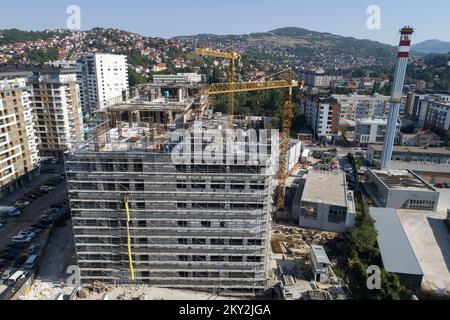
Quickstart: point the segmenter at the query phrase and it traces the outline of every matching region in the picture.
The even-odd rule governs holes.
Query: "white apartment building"
[[[178,73],[175,75],[154,75],[153,78],[153,82],[158,83],[201,83],[202,81],[202,75],[195,73]]]
[[[360,145],[377,144],[383,144],[385,140],[386,135],[387,119],[374,119],[370,118],[368,119],[361,119],[356,121],[355,139]],[[397,127],[396,142],[399,145],[401,138],[401,125],[402,124],[398,123]]]
[[[339,121],[340,107],[338,103],[333,99],[322,97],[313,96],[307,98],[303,101],[305,114],[307,119],[307,123],[313,131],[316,138],[321,139],[329,139],[338,134],[339,128]]]
[[[388,103],[391,97],[376,94],[372,96],[366,95],[351,94],[349,95],[331,95],[341,106],[341,119],[355,120],[375,117],[378,118],[387,118],[389,111],[389,107]]]
[[[38,170],[40,161],[37,148],[36,133],[34,128],[33,117],[29,93],[25,78],[11,75],[0,74],[0,197],[20,187],[26,179],[30,179],[34,174],[38,174]]]
[[[332,81],[334,81],[342,79],[342,76],[338,76],[330,75],[326,74],[323,70],[316,70],[318,71],[313,71],[304,73],[301,77],[305,82],[306,87],[307,86],[319,88],[324,88],[329,87]]]
[[[129,95],[128,64],[126,55],[100,54],[96,53],[94,54],[86,54],[78,61],[81,72],[78,77],[78,82],[80,83],[81,101],[82,109],[85,114],[89,114],[97,110],[105,108]]]

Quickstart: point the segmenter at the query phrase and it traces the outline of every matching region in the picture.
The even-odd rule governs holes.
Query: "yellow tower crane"
[[[277,208],[280,209],[284,207],[285,199],[285,191],[287,175],[286,173],[287,159],[289,149],[290,133],[293,117],[293,88],[298,87],[303,88],[304,83],[293,80],[293,72],[292,67],[274,74],[263,79],[268,79],[284,73],[288,74],[287,80],[274,80],[247,82],[241,82],[219,83],[209,85],[205,90],[207,94],[211,95],[228,94],[232,94],[240,92],[246,92],[270,90],[281,89],[287,88],[288,92],[286,96],[283,109],[282,130],[280,152],[279,171],[278,175],[279,185],[279,194],[277,204]]]
[[[235,83],[235,69],[236,61],[240,61],[240,57],[237,53],[233,52],[228,53],[215,50],[207,49],[203,49],[199,48],[194,51],[195,54],[202,56],[206,56],[227,59],[230,61],[229,76],[229,83]],[[228,119],[229,127],[231,127],[233,122],[234,108],[234,93],[229,93],[228,108]]]

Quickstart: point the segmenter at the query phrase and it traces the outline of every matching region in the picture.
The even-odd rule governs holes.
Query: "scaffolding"
[[[224,294],[254,295],[263,291],[266,285],[269,253],[268,247],[270,215],[274,207],[272,196],[274,189],[274,162],[269,155],[265,161],[255,161],[248,155],[249,143],[244,141],[245,163],[235,161],[231,163],[211,164],[193,157],[190,163],[173,163],[170,152],[180,142],[172,142],[170,138],[170,128],[163,130],[153,122],[142,126],[142,116],[124,119],[125,115],[116,116],[115,120],[108,119],[98,125],[97,132],[90,141],[85,142],[67,154],[66,168],[77,255],[83,282],[100,281],[118,284],[144,284],[172,288],[192,289]],[[215,127],[222,122],[226,128],[226,118],[209,121]],[[271,139],[268,140],[264,150],[271,150]],[[244,125],[252,126],[249,119]]]

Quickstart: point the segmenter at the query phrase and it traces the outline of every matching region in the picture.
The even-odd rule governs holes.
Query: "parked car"
[[[19,200],[14,203],[15,208],[22,209],[29,206],[30,205],[32,204],[29,201]]]
[[[30,269],[30,270],[35,268],[37,264],[38,258],[40,258],[36,255],[32,255],[31,257],[30,255],[26,261],[25,266],[26,269]]]
[[[41,247],[40,245],[32,245],[29,249],[28,247],[27,253],[28,255],[32,255],[36,253]]]
[[[22,271],[17,271],[9,277],[6,282],[9,286],[15,285],[18,281],[22,279],[27,277],[28,276],[28,272]]]
[[[51,207],[53,209],[59,209],[59,210],[63,208],[64,207],[64,203],[60,202],[58,203],[52,204]]]
[[[34,239],[30,236],[25,236],[21,235],[23,236],[16,236],[12,238],[13,243],[18,244],[27,244],[29,243]]]
[[[435,185],[436,188],[443,189],[444,187],[444,185],[440,183],[439,183]]]
[[[448,189],[450,189],[450,183],[444,183],[444,187]]]
[[[57,158],[53,159],[49,162],[54,165],[55,164],[59,163],[59,159],[55,159]]]
[[[40,190],[45,193],[47,193],[53,190],[54,190],[54,188],[49,186],[41,186]]]
[[[3,282],[7,280],[14,272],[14,270],[10,269],[6,269],[8,270],[5,270],[1,276],[1,278],[0,278]]]

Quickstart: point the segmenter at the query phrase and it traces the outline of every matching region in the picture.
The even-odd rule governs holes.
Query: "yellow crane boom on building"
[[[219,83],[211,84],[205,88],[205,93],[209,95],[230,94],[234,94],[240,92],[248,92],[269,90],[282,89],[288,89],[288,90],[284,103],[282,119],[282,128],[279,165],[278,182],[279,189],[278,191],[277,208],[280,209],[284,207],[285,202],[287,173],[286,170],[288,157],[290,138],[290,133],[293,117],[293,88],[298,87],[303,88],[304,83],[293,79],[293,68],[289,68],[264,78],[260,81],[246,82],[241,82]],[[286,80],[265,80],[286,73],[288,75]]]
[[[235,69],[236,61],[240,61],[240,55],[234,52],[223,52],[216,50],[198,48],[193,53],[202,56],[206,56],[227,59],[230,61],[229,70],[229,83],[235,83]],[[232,126],[234,111],[234,92],[229,92],[228,109],[228,122],[230,127]]]

